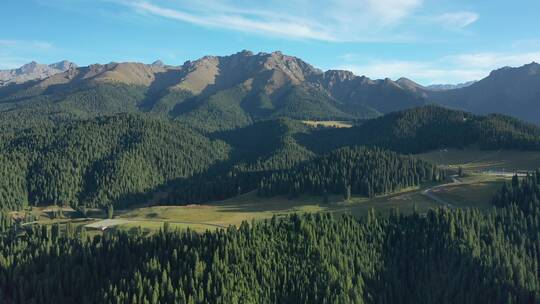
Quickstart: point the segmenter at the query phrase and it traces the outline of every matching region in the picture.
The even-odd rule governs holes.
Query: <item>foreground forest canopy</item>
[[[540,149],[540,128],[509,117],[499,115],[479,116],[434,106],[427,106],[393,113],[360,123],[348,129],[311,128],[299,121],[284,119],[263,121],[238,129],[208,133],[202,133],[188,124],[140,115],[124,114],[81,120],[71,120],[46,127],[30,127],[23,130],[6,127],[0,137],[0,204],[5,209],[15,210],[27,206],[52,205],[80,207],[105,207],[109,205],[124,207],[149,200],[157,191],[166,193],[161,202],[179,204],[223,199],[254,190],[264,195],[311,193],[321,195],[326,192],[345,195],[348,187],[355,194],[370,196],[388,193],[429,181],[440,180],[445,175],[429,164],[375,148],[380,147],[401,153],[424,152],[433,149],[477,145],[485,149],[516,148],[535,151]],[[374,150],[366,150],[359,146],[367,146]]]
[[[189,231],[171,231],[166,224],[156,236],[144,237],[135,229],[132,233],[114,232],[92,238],[85,236],[84,230],[75,231],[71,226],[61,231],[57,225],[51,228],[34,226],[23,239],[6,232],[0,237],[0,297],[7,303],[275,303],[536,303],[540,298],[539,264],[540,260],[540,207],[538,203],[525,212],[515,205],[484,212],[475,209],[463,210],[441,209],[430,211],[424,216],[417,215],[380,217],[372,213],[360,221],[349,216],[333,216],[328,213],[267,220],[211,233],[200,234]]]

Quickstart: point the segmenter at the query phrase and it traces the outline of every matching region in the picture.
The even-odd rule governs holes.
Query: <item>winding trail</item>
[[[463,183],[455,176],[451,176],[452,180],[452,182],[435,186],[426,189],[421,192],[421,194],[451,209],[457,208],[453,205],[453,204],[439,197],[435,194],[433,192],[434,189],[438,189],[451,186],[453,186]]]
[[[112,219],[94,218],[82,218],[85,220],[90,220],[97,221],[84,226],[90,226],[93,228],[97,228],[101,222],[107,221],[111,221],[111,223],[104,224],[103,226],[110,227],[130,223],[144,222],[148,222],[161,223],[162,224],[166,222],[173,224],[201,225],[219,228],[227,228],[228,226],[218,224],[202,222],[184,221],[155,220],[147,219],[136,219],[116,218]],[[25,226],[29,225],[38,224],[40,221],[33,221],[31,222],[22,223],[21,226]],[[114,220],[119,220],[118,223],[114,223]],[[71,222],[69,219],[64,222]]]
[[[456,208],[456,206],[450,202],[443,199],[436,195],[433,190],[457,185],[464,183],[458,179],[456,175],[452,175],[452,182],[431,187],[426,189],[421,192],[421,194],[433,200],[442,205],[452,209]],[[481,173],[484,175],[488,175],[506,177],[511,177],[515,175],[520,177],[524,177],[528,174],[523,172],[503,171],[486,171]]]
[[[218,224],[202,222],[182,221],[175,221],[161,220],[141,219],[135,219],[117,218],[126,222],[126,223],[147,222],[165,223],[166,222],[174,224],[180,224],[201,225],[214,227],[221,228],[227,228],[228,226]]]

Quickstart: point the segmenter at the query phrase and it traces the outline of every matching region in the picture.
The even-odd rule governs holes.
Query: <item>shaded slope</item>
[[[501,113],[539,124],[540,122],[540,65],[534,62],[517,68],[504,68],[491,72],[489,76],[469,86],[459,89],[428,93],[430,99],[436,102],[453,107],[467,110],[476,113],[484,114],[489,113]]]
[[[227,159],[229,149],[223,142],[211,141],[186,127],[175,123],[127,115],[115,116],[61,124],[49,129],[36,128],[3,136],[0,148],[1,152],[0,171],[7,173],[0,180],[0,196],[4,205],[12,207],[39,204],[104,206],[110,204],[131,204],[142,201],[157,188],[170,180],[189,176],[205,171],[215,163]]]

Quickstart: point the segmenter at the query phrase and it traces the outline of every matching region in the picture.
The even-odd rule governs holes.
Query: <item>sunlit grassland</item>
[[[330,196],[328,203],[323,202],[323,198],[319,196],[304,195],[290,200],[287,196],[278,196],[269,198],[257,196],[255,191],[237,197],[222,201],[208,204],[181,206],[154,206],[135,209],[122,214],[118,217],[132,221],[128,226],[135,226],[139,225],[143,228],[154,227],[157,221],[178,222],[184,222],[180,224],[194,229],[207,228],[213,228],[217,225],[225,227],[232,225],[238,226],[244,221],[257,221],[271,218],[275,216],[280,217],[295,213],[331,212],[338,214],[350,214],[361,217],[366,215],[371,208],[385,215],[394,209],[404,213],[412,213],[415,209],[419,212],[424,212],[431,208],[438,207],[437,203],[421,195],[418,188],[411,188],[398,193],[371,198],[359,197],[353,197],[348,201],[344,201],[343,197],[339,195]]]

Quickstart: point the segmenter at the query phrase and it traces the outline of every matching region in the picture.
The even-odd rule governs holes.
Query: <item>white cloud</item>
[[[441,67],[435,64],[427,62],[411,61],[398,61],[378,62],[374,62],[363,65],[345,65],[338,67],[341,69],[350,70],[358,75],[364,75],[374,79],[390,78],[395,80],[401,77],[406,77],[423,84],[446,83],[456,83],[483,78],[487,75],[484,70],[478,69],[467,69],[462,67],[448,68]]]
[[[437,16],[431,17],[434,21],[443,25],[447,27],[454,28],[463,28],[475,22],[479,19],[479,15],[477,13],[465,11],[455,12],[445,13]]]
[[[447,56],[431,61],[415,61],[393,60],[388,61],[375,60],[360,64],[353,62],[346,63],[338,67],[340,69],[351,70],[356,74],[378,79],[385,78],[397,79],[401,77],[406,77],[418,82],[426,85],[438,83],[459,83],[474,80],[478,80],[487,76],[493,70],[506,66],[520,66],[535,61],[540,61],[540,52],[510,53],[506,53],[502,52],[498,53],[480,53],[460,54],[451,56]],[[355,58],[348,54],[345,58]]]
[[[412,13],[416,9],[422,5],[422,0],[368,0],[367,4],[370,10],[374,13],[374,17],[379,18],[385,23],[393,23],[398,21]],[[357,2],[362,2],[360,1],[354,1]]]
[[[392,41],[408,39],[408,35],[395,33],[393,29],[408,18],[412,17],[415,11],[422,6],[423,0],[340,0],[318,1],[296,0],[271,0],[261,3],[243,0],[234,1],[230,0],[218,0],[196,1],[179,0],[173,3],[161,4],[157,1],[143,0],[130,1],[124,0],[111,0],[135,9],[137,12],[181,21],[197,25],[216,28],[224,28],[242,32],[248,32],[286,38],[319,40],[324,41]]]
[[[306,38],[310,39],[331,41],[335,40],[322,26],[299,23],[283,18],[280,20],[267,20],[261,21],[248,18],[238,14],[231,14],[199,15],[182,11],[165,8],[146,2],[137,2],[131,5],[145,12],[164,17],[183,21],[199,25],[215,27],[222,27],[246,32],[265,33],[275,35],[283,35],[298,38]],[[262,16],[263,14],[255,12],[250,13]]]
[[[0,47],[6,49],[4,48],[15,49],[20,49],[29,48],[43,50],[48,50],[52,48],[53,46],[51,43],[43,41],[35,41],[15,40],[0,40]]]
[[[448,57],[449,60],[459,65],[473,67],[471,68],[493,69],[505,66],[517,66],[534,61],[539,62],[540,60],[540,51],[532,51],[534,52],[514,53],[500,53],[494,52],[482,53],[462,54]]]

